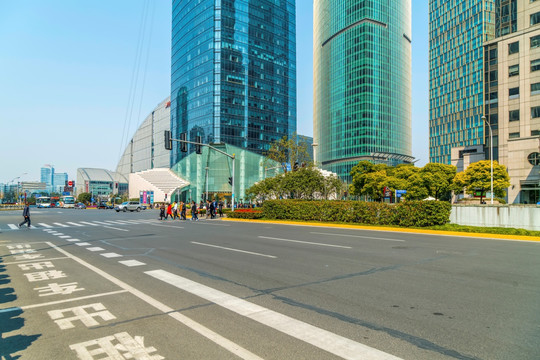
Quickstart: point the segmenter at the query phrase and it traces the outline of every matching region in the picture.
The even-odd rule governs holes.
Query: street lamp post
[[[491,177],[490,181],[491,187],[491,197],[490,202],[492,206],[493,204],[493,137],[491,124],[487,121],[485,114],[482,118],[483,122],[488,125],[490,134],[490,153],[491,173]]]
[[[207,167],[209,166],[205,167],[206,173],[206,193],[205,200],[207,203],[208,199],[208,173],[209,167]]]

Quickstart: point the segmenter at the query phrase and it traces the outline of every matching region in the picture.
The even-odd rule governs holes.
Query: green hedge
[[[261,212],[240,212],[234,211],[236,212],[229,212],[227,213],[227,217],[231,218],[246,219],[259,219],[263,218],[263,213]]]
[[[352,201],[315,201],[293,200],[273,200],[263,202],[263,218],[270,219],[334,222],[356,223],[374,225],[396,225],[408,227],[422,227],[438,225],[443,225],[449,222],[451,207],[451,203],[439,201],[406,201],[396,205],[383,203]]]

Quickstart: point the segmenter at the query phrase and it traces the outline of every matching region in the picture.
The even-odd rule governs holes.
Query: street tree
[[[91,193],[86,192],[82,192],[84,193],[79,194],[77,198],[78,202],[84,203],[88,203],[90,202],[92,197]]]
[[[488,159],[470,164],[465,171],[457,174],[454,178],[452,188],[456,191],[460,192],[464,187],[468,194],[473,194],[478,191],[482,193],[480,199],[481,203],[487,192],[491,186],[491,163]],[[495,160],[493,163],[493,187],[494,195],[498,197],[504,197],[506,194],[506,190],[510,185],[510,179],[505,166],[501,165]]]
[[[423,180],[423,183],[427,190],[429,196],[431,196],[438,200],[442,198],[446,199],[450,199],[451,186],[457,170],[456,171],[456,166],[438,163],[428,163],[420,170],[420,174]]]
[[[299,142],[297,134],[295,132],[290,138],[284,137],[279,140],[273,142],[266,154],[267,158],[279,163],[282,166],[284,174],[288,172],[286,163],[291,163],[291,170],[293,170],[296,163],[299,167],[303,164],[307,165],[311,163],[311,159],[307,150],[307,144],[304,142]]]

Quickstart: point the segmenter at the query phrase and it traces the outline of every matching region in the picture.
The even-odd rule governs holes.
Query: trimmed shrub
[[[227,217],[231,218],[246,219],[259,219],[263,218],[263,213],[260,211],[236,211],[227,213]]]
[[[293,200],[270,200],[263,203],[263,210],[264,218],[269,219],[312,221],[355,223],[373,225],[397,225],[409,227],[423,227],[437,225],[443,225],[449,222],[451,204],[447,202],[435,201],[408,201],[396,205],[383,203],[348,201],[315,201]]]

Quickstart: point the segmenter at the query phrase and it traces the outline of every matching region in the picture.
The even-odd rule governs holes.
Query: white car
[[[115,210],[118,212],[123,211],[123,212],[130,211],[135,211],[140,212],[142,208],[142,206],[139,202],[135,201],[128,201],[115,206]]]

